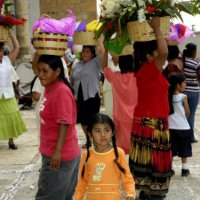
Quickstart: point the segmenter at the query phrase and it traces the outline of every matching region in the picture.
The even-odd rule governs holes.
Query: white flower
[[[143,0],[137,0],[138,4],[139,7],[143,7],[144,9],[145,5],[145,1]]]
[[[114,17],[114,14],[118,11],[120,7],[120,3],[118,1],[114,0],[102,0],[101,9],[101,13],[102,17],[105,17],[110,18]]]
[[[152,4],[152,0],[148,0],[149,3]]]
[[[143,23],[142,22],[146,21],[145,10],[143,9],[139,9],[138,12],[138,19],[139,23]]]

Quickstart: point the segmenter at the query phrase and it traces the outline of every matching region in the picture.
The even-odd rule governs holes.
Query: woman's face
[[[147,62],[151,62],[158,56],[158,52],[159,51],[155,50],[151,53],[153,54],[147,54],[146,58],[147,56]]]
[[[82,50],[81,56],[84,63],[88,62],[89,61],[93,58],[93,55],[90,49],[91,48],[86,47],[85,46]]]
[[[54,71],[48,64],[41,62],[39,62],[38,65],[38,70],[39,74],[38,74],[40,81],[43,87],[44,86],[45,86],[53,84],[58,81],[58,78],[60,73],[60,69],[58,68]]]

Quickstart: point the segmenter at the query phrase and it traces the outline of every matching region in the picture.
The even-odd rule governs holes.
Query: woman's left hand
[[[61,152],[57,150],[56,149],[52,157],[50,164],[50,168],[53,170],[58,169],[60,167],[61,161]]]

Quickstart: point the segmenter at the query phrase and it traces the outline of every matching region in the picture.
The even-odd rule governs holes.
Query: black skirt
[[[89,121],[95,114],[99,112],[100,108],[100,98],[98,92],[96,93],[95,97],[90,98],[85,101],[84,101],[83,97],[83,93],[81,84],[80,83],[78,93],[77,110],[77,123],[82,123],[80,124],[85,125],[87,126]]]

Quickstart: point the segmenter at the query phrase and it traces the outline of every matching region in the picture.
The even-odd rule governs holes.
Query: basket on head
[[[133,48],[133,44],[129,44],[125,46],[122,51],[120,55],[117,55],[117,54],[113,52],[108,52],[112,55],[110,56],[122,56],[129,55],[133,55],[134,49]]]
[[[153,30],[150,26],[148,22],[147,21],[140,23],[138,21],[134,21],[132,22],[128,22],[127,25],[128,33],[131,40],[131,41],[136,42],[149,41],[154,40],[156,39],[155,34]],[[160,17],[160,29],[162,33],[164,38],[168,36],[169,36],[170,32],[170,19],[167,15],[167,17]]]
[[[93,32],[86,32],[88,31],[84,32],[82,31],[80,32],[75,32],[73,38],[74,43],[78,45],[88,45],[95,46],[97,45],[97,41],[95,37],[95,33]]]
[[[0,42],[6,42],[8,39],[8,29],[3,26],[0,26]]]
[[[51,33],[35,32],[33,34],[33,45],[39,55],[44,54],[50,55],[54,55],[63,56],[66,50],[68,42],[68,37],[67,35]]]

